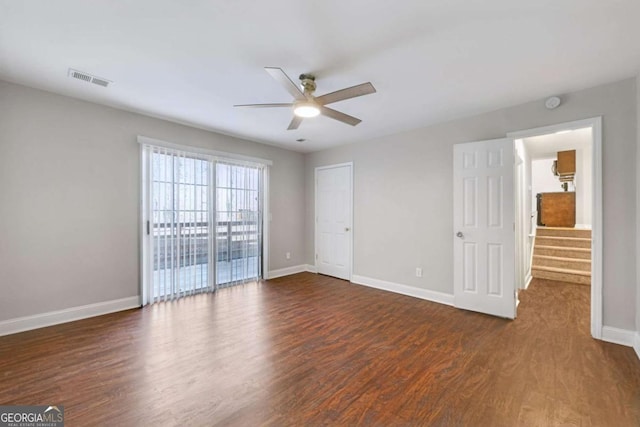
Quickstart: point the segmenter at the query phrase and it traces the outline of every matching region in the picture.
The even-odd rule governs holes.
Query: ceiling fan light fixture
[[[313,95],[316,89],[315,78],[312,74],[304,74],[300,75],[301,84],[297,86],[281,68],[273,67],[265,67],[265,70],[293,96],[293,102],[287,103],[254,104],[234,105],[234,107],[249,107],[256,108],[287,107],[292,108],[294,116],[286,130],[297,130],[304,118],[312,118],[321,114],[331,119],[353,126],[358,125],[362,120],[325,106],[329,104],[370,94],[377,92],[374,86],[369,82],[342,89],[317,97]]]
[[[316,104],[312,102],[298,102],[294,107],[294,114],[299,117],[307,118],[314,117],[318,116],[320,114],[320,110]]]

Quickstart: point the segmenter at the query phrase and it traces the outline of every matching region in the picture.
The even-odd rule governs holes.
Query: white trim
[[[602,150],[602,117],[593,118],[592,137],[592,184],[593,188],[592,211],[592,251],[591,294],[591,330],[593,338],[598,338],[602,337],[603,317],[603,205]]]
[[[632,347],[634,346],[634,338],[636,334],[635,331],[622,329],[608,326],[602,326],[602,335],[601,339],[604,341],[621,345]]]
[[[319,170],[323,170],[349,166],[351,171],[350,182],[351,186],[350,203],[350,210],[351,214],[350,223],[351,232],[349,234],[350,257],[349,262],[349,280],[352,281],[353,275],[353,268],[354,250],[353,246],[354,238],[354,190],[355,185],[354,180],[354,162],[345,162],[343,163],[335,164],[323,166],[319,166],[314,169],[314,269],[314,273],[318,273],[318,261],[317,256],[318,252],[317,243],[317,219],[318,215],[317,208],[317,188],[318,180],[317,175]]]
[[[269,271],[267,279],[272,279],[281,277],[295,274],[308,271],[308,266],[305,264],[301,265],[283,268]]]
[[[349,166],[353,167],[353,162],[343,162],[345,163],[331,164],[332,165],[319,166],[314,169],[318,170],[331,169],[341,167]]]
[[[262,216],[263,214],[262,223],[262,276],[266,279],[270,274],[269,270],[270,254],[269,250],[270,246],[270,227],[272,216],[270,210],[270,168],[266,166],[263,170],[263,197]],[[213,245],[217,247],[217,243]]]
[[[515,139],[521,139],[553,133],[564,130],[572,130],[592,127],[592,184],[593,188],[592,207],[592,255],[591,288],[591,335],[597,339],[603,339],[603,214],[602,193],[603,189],[602,180],[602,117],[591,118],[520,131],[510,132],[506,135]]]
[[[531,282],[533,277],[532,277],[530,269],[525,279],[524,291],[525,290],[527,290]]]
[[[433,302],[450,306],[454,306],[454,295],[405,285],[362,276],[356,275],[352,275],[351,283],[362,285],[382,290],[409,296]]]
[[[590,224],[575,224],[574,228],[578,229],[582,229],[591,230],[591,228],[592,228]]]
[[[582,129],[592,127],[597,121],[601,121],[601,116],[562,123],[546,126],[516,131],[508,132],[507,137],[515,139],[521,139],[550,134],[561,131]]]
[[[255,164],[256,163],[263,165],[274,165],[271,160],[237,154],[192,146],[184,145],[139,135],[137,137],[137,142],[142,145],[149,145],[179,150],[188,152],[213,156],[221,160],[230,159],[242,162],[246,162]]]
[[[317,269],[314,265],[305,264],[289,267],[283,268],[275,270],[269,271],[267,277],[264,278],[267,280],[282,277],[303,272],[317,273]]]
[[[640,357],[640,269],[636,268],[636,330],[634,342],[634,349],[639,359]],[[636,173],[636,258],[636,266],[640,264],[640,173]],[[636,134],[637,138],[636,153],[636,165],[640,165],[640,72],[636,78],[636,99],[638,104],[637,107],[637,125]]]
[[[0,336],[12,334],[69,322],[140,307],[140,296],[134,296],[125,298],[97,303],[80,306],[23,317],[11,319],[0,322]]]
[[[527,192],[524,188],[525,186],[525,166],[524,161],[518,148],[518,143],[514,139],[514,155],[516,161],[514,165],[514,196],[515,200],[514,219],[515,243],[514,252],[516,261],[515,266],[516,292],[521,289],[526,289],[527,285],[528,273],[530,267],[525,260],[525,256],[527,252],[529,241],[527,229],[530,228],[530,221],[523,219],[525,216],[529,219],[529,214],[525,215],[526,205],[525,201]],[[522,140],[518,140],[522,146]]]
[[[525,285],[524,290],[528,289],[533,278],[532,273],[533,257],[535,246],[536,234],[536,228],[533,229],[533,234],[529,234],[527,240],[527,244],[529,245],[530,255],[528,262],[526,275],[525,280]],[[531,240],[529,243],[529,238]]]
[[[139,258],[140,262],[139,277],[139,289],[142,305],[149,303],[150,299],[149,291],[150,291],[149,281],[152,273],[153,265],[153,247],[151,234],[147,234],[147,229],[153,227],[151,211],[152,204],[150,191],[151,181],[151,167],[150,154],[141,143],[140,148],[140,163],[141,167],[140,180],[140,209]]]

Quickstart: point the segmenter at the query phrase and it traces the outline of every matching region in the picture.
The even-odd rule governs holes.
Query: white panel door
[[[514,193],[514,165],[513,140],[509,139],[493,140],[454,145],[454,299],[455,307],[513,319],[516,313],[515,274]]]
[[[352,234],[352,164],[347,164],[327,167],[316,168],[316,265],[319,273],[328,275],[347,280],[351,280]]]

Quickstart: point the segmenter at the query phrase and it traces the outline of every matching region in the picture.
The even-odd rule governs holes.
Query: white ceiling
[[[115,1],[111,0],[0,0],[0,78],[42,89],[300,151],[313,151],[346,143],[355,142],[630,77],[640,70],[639,0],[543,0],[524,2],[509,0],[406,0],[402,1],[339,0],[305,1],[194,0],[186,2],[162,0]],[[263,71],[264,65],[281,67],[294,79],[303,72],[317,75],[318,95],[371,80],[379,93],[337,103],[331,107],[364,120],[355,128],[324,117],[305,120],[297,131],[286,131],[292,113],[286,109],[233,109],[234,104],[290,101],[290,95]],[[66,77],[70,67],[114,81],[108,89]],[[294,141],[306,137],[304,144]]]
[[[592,128],[576,129],[569,132],[563,132],[522,139],[529,155],[532,160],[556,158],[559,151],[578,149],[590,149],[592,141]]]

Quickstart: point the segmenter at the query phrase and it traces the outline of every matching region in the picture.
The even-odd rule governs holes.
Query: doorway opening
[[[602,222],[601,117],[508,134],[514,141],[516,156],[515,174],[516,198],[516,285],[519,290],[526,289],[534,278],[552,280],[560,283],[572,283],[591,287],[591,333],[594,338],[601,338],[602,322]]]

